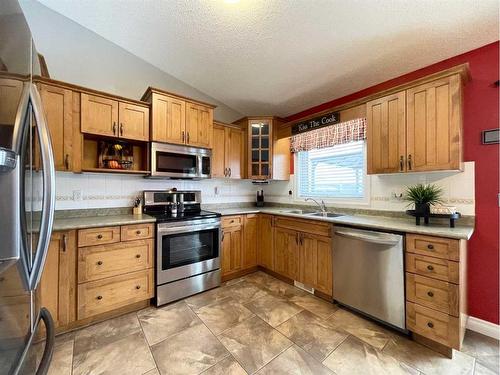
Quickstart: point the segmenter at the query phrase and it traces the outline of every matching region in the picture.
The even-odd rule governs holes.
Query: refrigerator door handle
[[[28,286],[30,290],[34,290],[40,281],[46,259],[52,231],[55,203],[55,173],[53,156],[50,135],[41,100],[38,90],[34,84],[30,84],[30,100],[32,104],[33,113],[38,127],[38,135],[40,139],[40,146],[42,162],[43,185],[43,196],[40,228],[38,241],[31,269],[31,273],[29,266],[24,269],[28,272]]]

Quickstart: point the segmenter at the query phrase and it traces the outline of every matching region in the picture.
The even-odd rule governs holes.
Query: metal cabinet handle
[[[401,154],[400,159],[400,171],[403,171],[404,165],[404,158]]]
[[[428,265],[427,268],[430,272],[431,271],[435,269],[434,268],[432,265]]]
[[[139,285],[137,285],[136,288],[138,290],[142,287]]]
[[[189,132],[187,132],[186,143],[189,143],[189,139],[190,137]]]
[[[299,242],[298,237],[299,233],[297,232],[295,237],[296,245],[298,245],[298,240]]]
[[[65,233],[63,236],[63,244],[62,251],[65,252],[66,252],[67,248],[67,236]]]
[[[435,325],[431,322],[428,322],[427,325],[429,328],[433,328],[434,326]]]
[[[120,123],[120,136],[123,136],[123,131],[124,127],[123,123]]]
[[[428,291],[427,294],[429,297],[433,297],[434,295],[435,294],[431,291]]]
[[[181,136],[183,144],[185,141],[185,131],[182,131]]]
[[[139,231],[138,229],[136,232],[137,235],[140,235],[141,233],[140,229]]]
[[[221,242],[223,242],[225,237],[225,235],[224,231],[222,231],[221,236]]]
[[[229,173],[229,177],[231,177],[231,168],[228,169]]]
[[[139,255],[138,253],[135,257],[138,259],[141,257],[140,253]]]
[[[98,299],[96,300],[102,300],[103,297],[100,295],[99,294],[96,298]]]
[[[412,156],[410,153],[408,156],[408,169],[411,170],[412,170]]]
[[[227,172],[228,174],[227,169],[227,168],[224,168],[224,176],[227,177]]]
[[[103,238],[102,234],[98,234],[97,237],[97,239],[102,239]]]
[[[116,130],[117,126],[116,122],[113,122],[113,134],[115,135],[116,134]]]
[[[431,244],[428,244],[427,247],[429,250],[433,250],[434,248],[435,247]]]
[[[102,261],[98,261],[97,264],[98,266],[99,264],[99,266],[103,264],[103,262]]]
[[[65,162],[64,160],[65,165],[65,169],[68,170],[69,168],[69,154],[66,154],[65,157]]]

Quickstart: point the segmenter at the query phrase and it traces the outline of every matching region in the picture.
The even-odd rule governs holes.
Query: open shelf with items
[[[112,138],[93,137],[85,135],[83,139],[82,172],[109,173],[138,174],[146,175],[150,173],[148,166],[148,154],[149,150],[147,142],[137,142],[125,141]]]

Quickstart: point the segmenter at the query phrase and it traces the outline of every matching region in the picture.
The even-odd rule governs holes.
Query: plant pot
[[[429,216],[430,214],[430,204],[428,203],[415,203],[415,213],[420,216]]]

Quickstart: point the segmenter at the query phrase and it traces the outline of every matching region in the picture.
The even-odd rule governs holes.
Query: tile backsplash
[[[394,211],[405,211],[409,203],[393,197],[393,193],[399,195],[404,192],[406,186],[422,183],[433,183],[443,188],[443,196],[444,204],[458,207],[457,211],[465,215],[475,215],[474,162],[465,162],[463,172],[442,172],[395,174],[368,176],[367,180],[370,185],[370,200],[365,204],[360,205],[333,203],[326,203],[330,207],[354,207],[368,209]],[[264,188],[266,201],[276,203],[297,204],[304,205],[304,199],[294,195],[289,195],[289,191],[295,192],[294,176],[288,181],[273,182]]]
[[[166,190],[172,188],[191,190],[201,190],[203,203],[211,204],[218,203],[251,202],[255,201],[255,193],[259,188],[248,180],[211,179],[198,181],[149,179],[138,176],[107,174],[94,174],[90,173],[76,174],[69,172],[56,172],[56,210],[98,208],[123,207],[131,206],[133,200],[136,196],[141,195],[143,190]]]
[[[167,180],[146,179],[139,176],[134,176],[107,174],[75,174],[68,172],[56,172],[56,206],[56,210],[98,208],[123,207],[131,206],[133,198],[142,194],[142,190],[163,190],[175,187],[179,189],[194,190],[201,190],[203,203],[208,204],[246,202],[254,202],[256,191],[262,189],[265,193],[265,200],[269,202],[304,205],[304,199],[288,194],[295,191],[293,174],[290,181],[274,181],[267,185],[254,185],[248,180],[211,179],[199,181]],[[421,182],[426,183],[435,183],[443,188],[445,204],[456,206],[458,211],[465,215],[474,215],[475,210],[474,189],[474,162],[466,162],[464,172],[460,173],[456,172],[412,173],[407,174],[368,176],[368,182],[370,186],[370,200],[364,205],[354,205],[344,204],[344,206],[378,210],[401,211],[406,209],[407,203],[393,197],[392,193],[401,194],[407,186]],[[336,203],[326,204],[331,207],[343,205]]]

